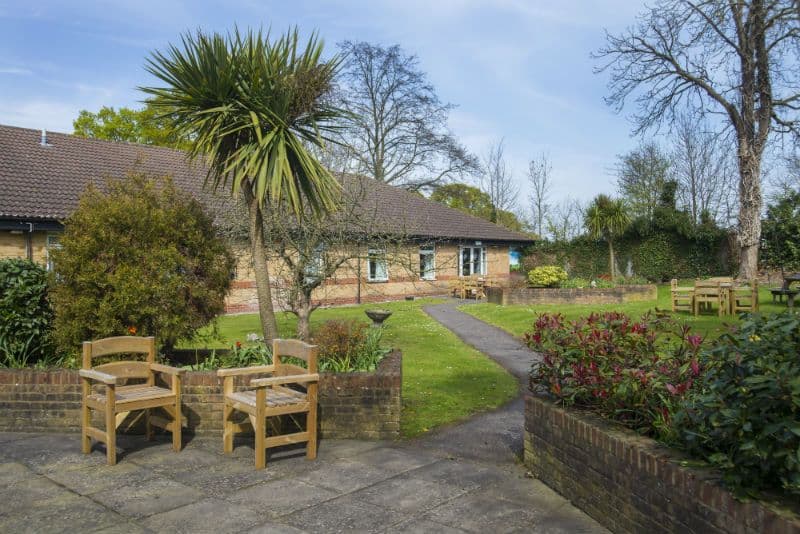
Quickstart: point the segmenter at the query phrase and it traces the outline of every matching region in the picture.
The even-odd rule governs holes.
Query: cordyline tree
[[[762,157],[771,132],[798,134],[798,111],[800,107],[800,73],[798,51],[800,44],[800,6],[796,0],[661,0],[638,20],[636,25],[619,36],[607,35],[607,44],[595,56],[606,61],[597,71],[609,71],[611,94],[607,101],[619,110],[635,92],[638,109],[635,117],[637,133],[665,122],[671,122],[686,111],[697,117],[710,113],[721,114],[725,126],[731,130],[736,140],[739,177],[739,214],[738,219],[740,278],[753,278],[757,274],[758,252],[761,231],[760,214],[762,206],[761,175]]]
[[[317,213],[334,209],[339,195],[339,184],[311,153],[309,147],[323,145],[339,113],[326,99],[340,62],[338,57],[322,60],[323,44],[314,33],[302,48],[296,28],[274,41],[260,31],[242,34],[237,30],[228,35],[198,33],[183,35],[180,46],[170,45],[165,52],[154,52],[147,62],[147,70],[166,85],[142,89],[151,96],[150,104],[171,120],[173,130],[189,139],[188,153],[190,157],[203,159],[209,167],[207,182],[215,187],[228,186],[234,196],[241,196],[248,209],[249,237],[258,295],[260,316],[265,339],[274,339],[277,335],[268,267],[268,238],[264,232],[264,217],[277,206],[286,207],[299,218],[308,210]]]
[[[591,237],[596,239],[601,238],[607,242],[609,249],[609,271],[612,278],[617,277],[615,261],[614,240],[621,235],[630,224],[630,218],[624,203],[621,199],[613,199],[603,194],[599,194],[587,208],[584,217],[584,224]]]

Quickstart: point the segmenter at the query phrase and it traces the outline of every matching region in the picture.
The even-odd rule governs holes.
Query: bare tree
[[[727,224],[726,206],[735,204],[735,162],[731,159],[732,147],[726,142],[727,138],[711,132],[705,121],[697,121],[683,115],[676,123],[672,156],[673,174],[678,184],[678,198],[681,205],[690,215],[694,224],[700,224],[703,217],[708,217],[723,225]]]
[[[636,148],[624,155],[618,156],[617,170],[617,182],[619,193],[630,207],[632,216],[645,218],[651,221],[658,205],[665,185],[669,179],[669,175],[671,163],[668,155],[653,141],[644,141]]]
[[[531,189],[530,201],[532,214],[532,220],[536,233],[542,238],[547,227],[547,223],[551,205],[549,201],[552,185],[552,165],[547,154],[542,153],[538,160],[534,158],[529,163],[528,174],[528,178]]]
[[[511,212],[516,206],[519,189],[507,164],[505,158],[504,140],[500,140],[497,144],[490,147],[484,161],[484,172],[480,180],[481,189],[489,196],[492,206],[492,213],[490,219],[493,223],[498,221],[498,213],[503,211]]]
[[[479,161],[457,141],[447,127],[448,114],[454,106],[442,102],[420,68],[416,56],[407,54],[397,45],[385,47],[364,42],[344,41],[340,47],[347,60],[340,82],[339,95],[342,105],[350,113],[342,128],[342,143],[352,146],[357,170],[380,181],[416,190],[428,189],[453,177],[474,174],[479,168]]]
[[[565,242],[570,241],[579,236],[583,230],[583,216],[586,209],[579,200],[570,197],[566,197],[553,205],[548,214],[546,223],[547,231],[555,242]]]
[[[771,131],[797,134],[800,103],[800,71],[797,67],[797,52],[800,45],[800,21],[796,0],[663,0],[639,18],[636,26],[617,36],[607,34],[607,44],[595,56],[605,61],[597,71],[609,71],[611,76],[609,103],[621,111],[628,98],[634,95],[639,108],[634,116],[637,132],[672,121],[685,109],[696,117],[711,112],[722,114],[726,127],[734,129],[739,177],[739,204],[738,227],[740,277],[755,278],[757,270],[762,200],[761,181],[762,157]]]

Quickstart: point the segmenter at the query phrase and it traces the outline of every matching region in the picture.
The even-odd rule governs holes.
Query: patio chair
[[[82,368],[79,372],[82,383],[82,432],[81,436],[82,452],[86,454],[91,453],[91,439],[105,443],[108,465],[116,465],[116,430],[131,411],[144,410],[146,439],[152,439],[152,425],[164,428],[172,433],[173,448],[177,453],[181,448],[181,377],[185,370],[155,363],[155,341],[153,337],[138,337],[122,336],[84,342]],[[92,366],[92,359],[116,354],[146,354],[145,361],[123,360]],[[105,431],[91,426],[91,409],[104,413]],[[171,383],[169,388],[156,385],[156,374],[167,375]],[[153,408],[162,408],[169,418],[150,415]]]
[[[255,468],[260,469],[266,468],[266,449],[296,443],[306,443],[306,455],[308,459],[316,459],[317,443],[317,392],[319,377],[317,373],[317,347],[298,340],[274,339],[273,344],[273,364],[245,368],[221,369],[216,373],[223,379],[223,427],[223,449],[226,454],[232,452],[234,435],[252,428],[255,434]],[[306,413],[306,431],[267,437],[267,418],[300,413]],[[234,390],[235,377],[248,377],[272,373],[272,377],[251,379],[248,387],[242,390]],[[248,421],[238,425],[232,419],[236,411],[246,413]],[[293,364],[298,359],[304,361],[306,368]],[[284,363],[285,357],[292,357],[292,363]]]
[[[758,280],[754,279],[744,286],[736,287],[731,290],[731,310],[734,315],[740,312],[757,312],[759,309]]]
[[[723,282],[716,280],[703,280],[695,282],[694,295],[694,315],[699,315],[701,308],[707,306],[712,309],[715,304],[717,306],[719,317],[728,313],[730,304],[728,299],[729,289],[722,286]]]
[[[683,311],[693,312],[694,308],[694,287],[679,287],[677,279],[671,279],[671,300],[672,312]]]

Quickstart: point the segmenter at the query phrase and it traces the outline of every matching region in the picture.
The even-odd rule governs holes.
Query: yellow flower
[[[757,342],[761,340],[760,336],[754,334],[750,336],[749,335],[749,340],[753,342]]]

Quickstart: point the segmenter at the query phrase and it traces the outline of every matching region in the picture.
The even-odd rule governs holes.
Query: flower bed
[[[487,302],[503,305],[569,304],[608,304],[645,301],[655,301],[657,297],[657,286],[652,284],[644,285],[623,285],[611,288],[542,288],[520,287],[491,287],[486,289]]]

